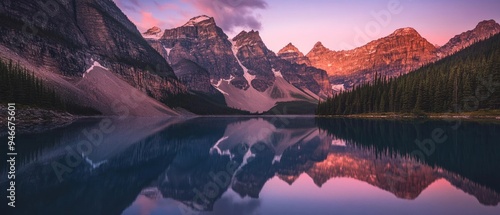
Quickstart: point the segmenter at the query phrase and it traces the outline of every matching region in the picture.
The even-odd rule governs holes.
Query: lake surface
[[[270,117],[262,118],[240,117],[216,117],[212,118],[172,118],[168,119],[144,118],[82,120],[69,126],[39,134],[17,135],[18,163],[16,181],[16,209],[6,214],[222,214],[456,214],[500,214],[500,124],[483,122],[348,119],[319,119],[304,117]],[[0,181],[2,188],[6,187],[6,172],[3,166]]]

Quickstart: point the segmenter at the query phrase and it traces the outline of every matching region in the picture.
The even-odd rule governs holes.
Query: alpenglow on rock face
[[[312,50],[305,57],[290,43],[277,54],[281,58],[296,63],[304,63],[327,71],[333,85],[332,89],[336,92],[346,89],[350,89],[353,85],[371,81],[377,72],[378,73],[389,77],[407,73],[429,63],[439,60],[465,48],[479,41],[489,38],[494,35],[500,33],[500,25],[493,20],[479,22],[475,29],[465,32],[454,37],[446,44],[441,47],[437,47],[431,44],[424,38],[413,28],[405,28],[399,29],[389,36],[376,40],[353,50],[333,51],[327,48],[320,42],[316,43]]]
[[[216,24],[213,18],[206,16],[200,16],[191,19],[185,24],[177,28],[165,30],[161,38],[157,39],[148,39],[148,41],[167,61],[173,65],[176,74],[182,74],[181,81],[192,89],[212,96],[215,92],[206,86],[210,85],[217,90],[215,94],[220,93],[224,95],[227,105],[234,108],[256,112],[265,112],[281,102],[306,101],[314,104],[318,96],[325,97],[329,94],[329,85],[327,76],[325,71],[303,65],[293,64],[277,57],[275,53],[269,50],[262,40],[258,32],[254,31],[247,32],[243,31],[231,40]],[[190,77],[196,75],[191,71],[183,71],[187,68],[193,68],[194,63],[208,72],[210,80]],[[182,66],[188,61],[192,66]]]
[[[160,38],[162,36],[162,32],[161,28],[160,28],[156,26],[153,27],[149,29],[145,32],[143,34],[145,38]]]
[[[289,44],[279,51],[277,54],[280,58],[284,59],[292,63],[302,64],[306,64],[307,66],[311,66],[311,64],[310,60],[291,43],[289,43]]]
[[[356,49],[347,51],[331,51],[318,42],[314,47],[307,55],[313,66],[326,70],[331,78],[332,77],[334,84],[343,83],[349,86],[365,81],[370,81],[376,72],[388,76],[393,76],[408,72],[430,62],[436,58],[436,47],[420,36],[417,31],[412,28],[397,29],[392,35],[376,40]]]
[[[439,56],[444,57],[450,55],[463,49],[479,41],[487,39],[499,33],[500,33],[500,25],[493,20],[487,20],[481,22],[472,30],[457,35],[451,39],[444,45],[438,49]]]

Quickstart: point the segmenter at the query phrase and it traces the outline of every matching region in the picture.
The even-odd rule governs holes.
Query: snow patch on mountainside
[[[166,52],[166,56],[165,58],[167,62],[167,63],[171,64],[170,58],[170,54],[173,48],[168,48],[164,46],[163,47]]]
[[[274,74],[275,77],[279,77],[283,78],[283,76],[281,72],[282,71],[277,71],[273,68],[272,70]]]
[[[167,53],[167,57],[171,56],[170,55],[170,51],[171,53],[172,48],[168,48],[164,47],[164,48]]]
[[[221,92],[223,92],[227,105],[230,107],[238,109],[245,110],[252,112],[264,112],[274,107],[277,101],[273,99],[266,93],[262,93],[251,87],[246,90],[242,90],[233,86],[230,82],[225,80],[221,80],[218,84],[213,86]]]
[[[209,20],[211,17],[203,15],[201,16],[200,16],[193,18],[190,20],[185,24],[182,26],[195,26],[195,24],[199,23],[206,20]]]
[[[94,107],[102,112],[106,115],[115,115],[120,113],[115,112],[120,110],[121,106],[126,107],[129,114],[133,113],[138,116],[158,116],[179,115],[178,113],[132,86],[107,69],[99,65],[99,63],[95,62],[93,67],[86,72],[86,76],[78,82],[75,85],[81,90],[96,103]]]
[[[280,71],[272,70],[276,78],[275,83],[265,91],[261,92],[255,89],[251,84],[256,77],[257,76],[249,74],[248,70],[237,57],[238,48],[233,40],[231,41],[233,54],[244,72],[244,76],[250,85],[249,89],[242,90],[233,86],[231,82],[235,77],[231,76],[230,79],[211,80],[212,85],[220,92],[224,95],[227,105],[232,108],[244,110],[256,113],[261,113],[269,110],[275,106],[279,102],[302,101],[309,101],[314,104],[317,100],[312,96],[305,93],[286,81]]]
[[[250,85],[252,81],[253,80],[254,80],[256,76],[249,73],[247,68],[243,65],[237,56],[238,48],[235,43],[235,42],[231,40],[233,54],[240,66],[243,70],[244,72],[244,76],[246,80],[247,80]]]
[[[348,145],[347,144],[345,140],[339,139],[333,139],[331,145],[334,146],[340,146],[344,147]]]
[[[340,92],[345,91],[345,87],[344,84],[339,84],[335,85],[332,85],[332,90],[336,92]]]
[[[102,66],[99,62],[95,61],[94,61],[93,65],[83,73],[83,78],[85,78],[86,74],[90,73],[93,70],[97,67],[99,67],[103,69],[108,70],[106,67]]]
[[[238,109],[245,110],[255,113],[261,113],[269,110],[275,106],[277,102],[300,101],[309,101],[314,104],[318,100],[298,89],[281,77],[277,77],[273,86],[272,86],[263,92],[258,91],[254,88],[250,87],[246,90],[242,90],[233,86],[230,82],[231,81],[222,79],[216,82],[212,80],[212,85],[224,95],[227,105],[230,107]]]
[[[225,82],[229,84],[231,81],[235,79],[235,77],[231,75],[229,79],[220,79],[216,84],[212,84],[216,82],[212,79],[211,80],[212,86],[218,90],[220,92],[225,95],[229,95],[230,94],[226,92],[220,88],[221,84],[223,83],[221,82]]]

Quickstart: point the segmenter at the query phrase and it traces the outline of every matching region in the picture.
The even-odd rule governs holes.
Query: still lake
[[[89,119],[76,122],[68,126],[37,134],[21,134],[17,136],[16,208],[11,214],[121,214],[125,215],[174,214],[407,214],[500,214],[500,123],[490,122],[415,120],[330,119],[307,117],[209,117],[205,118],[165,118]],[[0,183],[4,194],[6,185],[6,168],[2,167]]]

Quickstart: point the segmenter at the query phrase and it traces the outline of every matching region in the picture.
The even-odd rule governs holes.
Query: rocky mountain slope
[[[120,86],[130,85],[125,89],[111,89],[121,93],[122,98],[130,95],[127,89],[138,89],[142,93],[161,101],[168,101],[171,96],[188,92],[187,88],[178,81],[170,66],[142,37],[136,28],[121,11],[112,0],[65,0],[44,2],[40,1],[19,0],[0,4],[0,57],[18,62],[48,82],[67,99],[84,106],[94,107],[104,114],[113,116],[117,112],[109,105],[121,101],[121,97],[113,97],[108,88],[99,88],[106,83],[98,82],[89,87],[108,90],[95,93],[103,96],[96,96],[86,92],[87,88],[79,84],[84,78],[86,71],[90,71],[96,63],[110,71],[107,76],[115,80],[125,81]],[[145,102],[139,106],[149,106],[152,110],[156,110],[156,104],[149,104]],[[132,108],[130,114],[146,114]],[[161,105],[161,109],[168,110],[168,106]]]
[[[251,74],[255,73],[257,79],[251,82],[255,84],[257,88],[261,87],[264,81],[258,79],[259,77],[266,78],[270,78],[269,74],[272,72],[280,72],[282,77],[291,84],[309,93],[322,97],[328,96],[329,92],[329,82],[325,71],[302,64],[291,63],[276,56],[276,54],[267,48],[262,39],[257,31],[251,31],[249,32],[243,31],[234,38],[232,38],[237,50],[237,58],[241,60],[242,64],[247,68]]]
[[[166,30],[161,38],[147,40],[170,64],[174,65],[174,70],[177,75],[182,74],[181,81],[192,90],[211,96],[223,95],[226,103],[229,107],[256,112],[264,112],[272,108],[279,102],[306,101],[314,103],[318,96],[326,97],[329,92],[329,86],[328,79],[324,71],[304,65],[293,64],[279,58],[267,48],[257,32],[243,32],[231,40],[216,24],[213,18],[206,16],[199,16],[191,19],[184,25],[177,28]],[[205,70],[208,75],[204,74],[202,78],[197,78],[195,73],[200,69]],[[196,66],[198,69],[188,69]],[[154,32],[155,28],[147,31]],[[186,62],[192,66],[185,66]]]
[[[161,37],[163,32],[160,27],[154,26],[153,28],[149,29],[145,32],[143,34],[144,37],[149,38],[157,38],[157,39]]]
[[[232,45],[227,36],[215,23],[213,18],[205,16],[200,16],[192,19],[183,26],[165,31],[160,39],[161,47],[153,45],[156,49],[165,56],[171,64],[176,64],[182,60],[186,59],[196,63],[207,70],[213,79],[217,80],[222,79],[230,79],[231,76],[235,78],[230,83],[239,89],[246,89],[250,86],[243,76],[244,72],[234,55],[232,49]]]
[[[334,84],[345,84],[347,88],[364,81],[370,81],[376,72],[389,76],[393,76],[410,71],[430,62],[437,57],[436,47],[423,38],[415,29],[411,28],[397,29],[393,34],[378,40],[373,41],[363,46],[353,50],[343,51],[333,51],[326,48],[319,41],[307,55],[313,66],[327,71]]]
[[[450,55],[470,46],[471,45],[479,41],[484,40],[491,37],[496,34],[500,33],[500,25],[493,20],[486,20],[479,23],[473,30],[467,31],[456,36],[451,39],[444,45],[438,49],[438,56],[442,57]]]
[[[403,28],[397,30],[389,36],[376,40],[353,50],[333,51],[327,48],[320,42],[316,43],[312,50],[305,56],[295,47],[291,43],[278,52],[279,57],[288,61],[301,64],[302,63],[316,67],[327,71],[333,86],[334,91],[349,89],[354,85],[367,81],[372,81],[376,72],[386,76],[397,76],[409,72],[429,63],[436,61],[459,51],[477,42],[488,38],[496,34],[500,33],[500,25],[493,20],[479,22],[475,29],[465,32],[454,37],[447,43],[441,47],[437,47],[433,45],[424,38],[414,28]]]
[[[303,64],[307,64],[305,65],[311,66],[311,63],[309,59],[296,47],[291,43],[288,44],[288,45],[283,48],[277,53],[278,57],[279,57],[288,61],[292,63]]]

